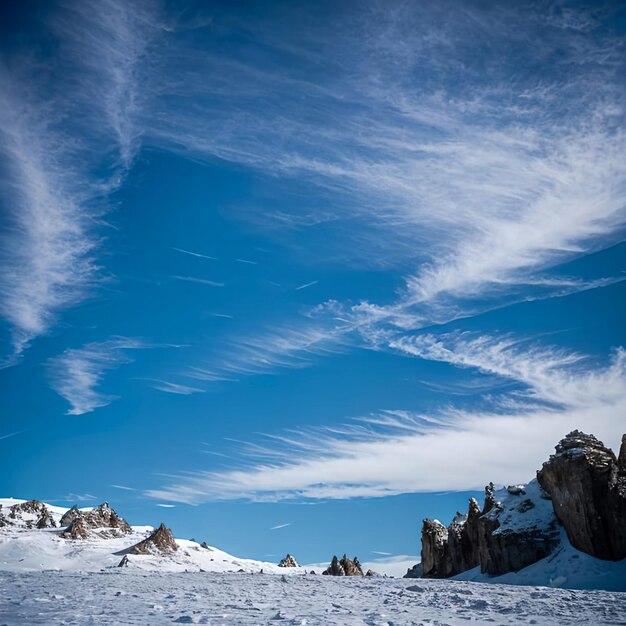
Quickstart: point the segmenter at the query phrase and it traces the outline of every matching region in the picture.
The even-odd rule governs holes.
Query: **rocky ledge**
[[[522,569],[548,556],[559,543],[559,525],[563,526],[569,540],[574,547],[595,557],[607,560],[620,560],[626,557],[626,434],[623,438],[619,457],[593,436],[573,430],[556,447],[556,451],[537,473],[537,479],[526,485],[515,485],[495,491],[492,483],[485,488],[485,500],[482,511],[475,499],[470,499],[467,514],[458,513],[448,528],[437,520],[425,519],[422,526],[421,575],[428,578],[447,578],[480,565],[481,572],[495,576]],[[407,578],[420,575],[419,568],[407,571]]]

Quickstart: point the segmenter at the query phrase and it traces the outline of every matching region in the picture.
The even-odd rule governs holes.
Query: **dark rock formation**
[[[50,511],[43,502],[36,500],[30,500],[8,507],[9,512],[7,517],[0,512],[0,526],[9,526],[18,523],[18,520],[23,521],[27,528],[33,528],[33,524],[37,529],[52,528],[56,527],[56,523]]]
[[[626,433],[622,437],[621,445],[619,455],[617,461],[618,465],[622,470],[626,469]]]
[[[526,487],[501,490],[502,501],[498,501],[492,482],[485,489],[485,502],[482,513],[476,500],[470,498],[468,514],[464,516],[458,513],[451,524],[446,529],[439,521],[424,520],[422,531],[422,576],[428,578],[447,578],[477,566],[485,573],[496,575],[521,569],[545,557],[552,551],[558,540],[557,523],[550,509],[550,503],[541,499],[539,485],[534,481]],[[536,507],[540,508],[537,515],[527,514]]]
[[[536,474],[541,485],[551,496],[555,514],[563,525],[570,541],[574,547],[595,557],[607,560],[620,560],[626,557],[626,436],[622,438],[622,444],[618,458],[595,437],[574,430],[556,445],[556,451]]]
[[[157,529],[150,534],[147,538],[136,544],[118,553],[119,554],[152,555],[164,555],[176,551],[178,547],[173,537],[171,530],[162,523]]]
[[[456,574],[472,568],[479,564],[479,547],[480,525],[479,520],[481,513],[478,503],[474,498],[470,498],[468,512],[466,516],[462,516],[459,512],[448,528],[448,546],[451,565],[452,569]]]
[[[110,528],[119,530],[122,533],[132,533],[130,525],[109,506],[108,501],[104,503],[94,508],[90,512],[80,514],[85,516],[85,523],[90,528]]]
[[[366,577],[382,577],[382,575],[374,570],[368,569],[366,573],[365,574]]]
[[[279,567],[298,567],[298,564],[295,558],[289,554],[287,554],[278,564]]]
[[[123,557],[118,564],[117,568],[118,567],[128,567],[129,563],[129,560],[127,555],[124,555]]]
[[[81,517],[76,517],[70,524],[61,534],[60,536],[67,539],[86,539],[88,536],[88,532],[85,523],[84,519]]]
[[[111,536],[113,537],[123,535],[132,532],[130,525],[110,507],[108,503],[104,503],[95,507],[89,511],[81,511],[75,505],[64,514],[60,521],[60,527],[68,526],[61,536],[67,538],[85,538],[89,533],[89,531],[94,531],[101,537]],[[85,537],[82,536],[84,531]]]
[[[328,568],[322,572],[322,575],[341,576],[345,576],[345,572],[336,555],[334,555]]]
[[[482,572],[495,576],[519,570],[548,556],[559,543],[558,522],[563,525],[571,544],[576,548],[598,558],[617,561],[626,558],[626,434],[623,439],[618,457],[593,436],[574,430],[556,446],[556,451],[537,473],[537,479],[526,485],[513,485],[496,492],[492,482],[485,489],[485,502],[481,513],[475,500],[471,500],[467,517],[458,514],[448,528],[436,520],[424,520],[422,531],[422,577],[445,578],[479,565]]]
[[[30,500],[22,503],[16,504],[9,507],[9,518],[16,519],[21,516],[22,513],[33,514],[40,514],[42,510],[46,509],[45,505],[43,502],[36,500]]]
[[[423,574],[422,564],[418,563],[412,567],[407,569],[407,573],[402,578],[422,578]]]
[[[57,525],[51,513],[47,508],[48,507],[43,506],[38,519],[35,526],[39,529],[50,528],[55,528]]]
[[[66,527],[70,525],[75,519],[81,515],[81,513],[76,505],[74,505],[61,517],[60,524],[61,527]]]
[[[357,557],[351,560],[344,554],[340,561],[335,554],[328,568],[322,572],[323,575],[342,576],[363,576],[361,565]]]
[[[361,565],[357,557],[356,556],[351,560],[347,558],[346,554],[344,554],[340,562],[344,570],[346,576],[363,576],[363,573]]]
[[[437,520],[424,519],[423,523],[422,532],[421,562],[423,570],[423,577],[430,578],[445,578],[451,576],[453,572],[452,564],[450,558],[448,539],[448,530],[442,523]]]

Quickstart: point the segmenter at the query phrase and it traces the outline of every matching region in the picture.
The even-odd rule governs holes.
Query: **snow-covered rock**
[[[296,560],[292,555],[288,554],[278,563],[278,567],[290,568],[294,567],[298,567],[298,564]]]
[[[556,447],[556,451],[538,473],[538,478],[525,485],[512,485],[497,491],[491,482],[485,489],[485,501],[482,512],[473,498],[467,515],[457,514],[448,528],[436,520],[424,520],[422,531],[422,576],[429,578],[455,577],[466,580],[490,580],[515,584],[535,584],[577,586],[626,590],[626,435],[622,441],[622,448],[618,457],[593,436],[575,431],[565,437]],[[600,559],[621,561],[617,564],[603,563]]]

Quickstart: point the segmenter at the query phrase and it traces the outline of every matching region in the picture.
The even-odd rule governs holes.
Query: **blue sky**
[[[344,550],[366,559],[419,552],[419,527],[425,515],[447,520],[489,481],[504,484],[529,480],[560,438],[575,427],[592,432],[615,448],[626,428],[625,277],[626,170],[624,124],[626,12],[618,2],[366,2],[350,3],[83,1],[8,3],[2,8],[0,82],[0,199],[1,494],[69,504],[108,500],[134,523],[168,523],[179,536],[196,537],[242,556],[273,559],[289,551],[303,561],[322,561]]]

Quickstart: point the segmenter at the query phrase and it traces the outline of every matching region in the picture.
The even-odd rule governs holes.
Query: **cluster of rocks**
[[[72,539],[86,539],[92,531],[96,532],[98,536],[105,537],[123,536],[132,532],[131,528],[127,521],[117,514],[115,510],[109,506],[108,502],[103,503],[89,511],[81,511],[75,505],[64,514],[60,521],[60,527],[67,527],[61,534],[62,537]]]
[[[467,515],[458,514],[447,528],[439,520],[424,519],[422,530],[421,568],[411,568],[405,577],[447,578],[480,565],[481,572],[495,576],[519,570],[548,556],[559,542],[559,523],[563,526],[570,542],[575,548],[601,559],[620,560],[626,557],[626,434],[622,440],[622,446],[618,457],[593,436],[574,430],[556,446],[556,451],[537,473],[537,479],[526,486],[515,485],[503,490],[501,502],[496,496],[492,482],[486,488],[482,511],[476,500],[471,498]]]
[[[338,559],[336,555],[334,555],[328,568],[322,572],[323,575],[340,576],[364,576],[360,562],[356,556],[352,559],[347,558],[345,553],[342,558]]]
[[[278,563],[279,568],[280,567],[289,568],[294,568],[299,566],[296,560],[292,555],[288,554]]]
[[[0,527],[10,526],[15,524],[21,520],[28,529],[36,528],[38,529],[49,528],[53,528],[57,526],[52,514],[43,502],[36,500],[31,500],[8,507],[8,513],[5,515],[0,504]]]

